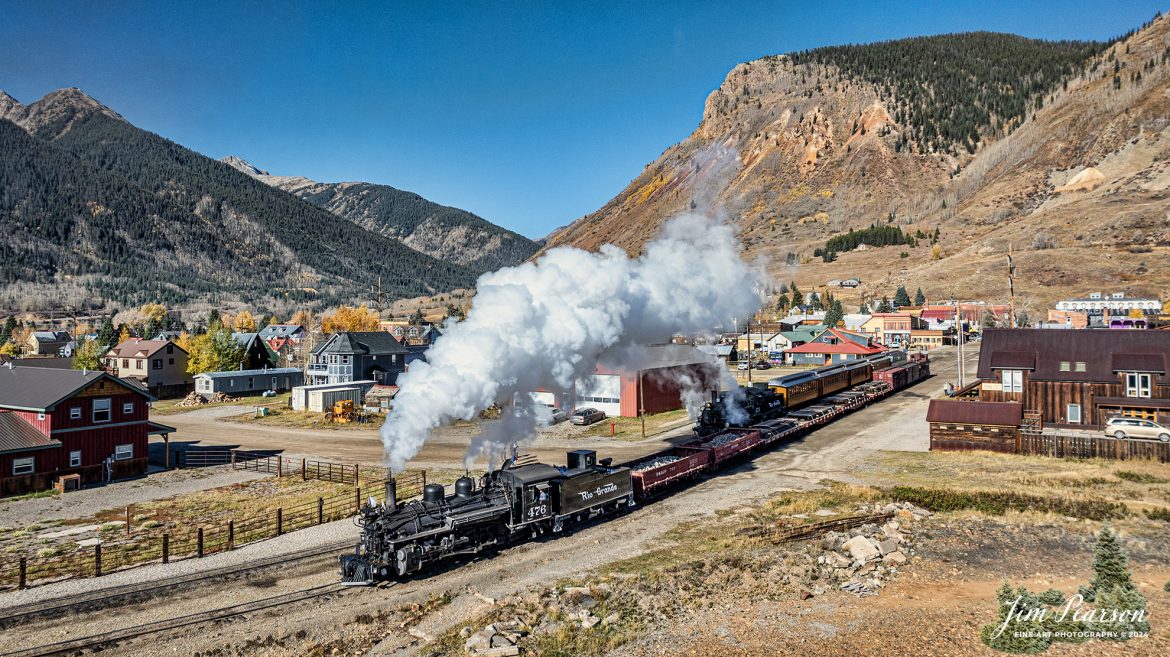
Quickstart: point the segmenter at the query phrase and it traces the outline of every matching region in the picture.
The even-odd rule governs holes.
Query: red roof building
[[[796,365],[825,365],[845,362],[866,356],[882,353],[885,349],[873,345],[867,336],[835,328],[831,328],[824,331],[811,341],[784,351],[786,363]]]

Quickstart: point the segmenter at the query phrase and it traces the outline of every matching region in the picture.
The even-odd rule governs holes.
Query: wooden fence
[[[246,518],[222,520],[197,526],[173,526],[151,530],[135,529],[133,540],[97,545],[71,554],[44,558],[23,556],[0,563],[0,588],[16,587],[22,588],[37,580],[77,577],[95,577],[125,568],[180,559],[201,557],[309,527],[346,518],[356,513],[365,500],[359,487],[330,497],[322,497],[292,506],[277,508],[270,512]]]
[[[39,579],[51,581],[76,577],[93,577],[126,568],[187,558],[198,558],[290,532],[353,516],[370,497],[377,502],[384,502],[387,471],[381,468],[296,459],[234,451],[226,457],[233,468],[268,472],[282,476],[301,476],[307,479],[319,479],[347,485],[343,492],[245,518],[231,518],[149,529],[133,529],[133,540],[118,541],[120,534],[101,544],[66,555],[41,557],[27,556],[0,559],[0,588],[23,588]],[[395,477],[398,500],[403,501],[421,496],[427,481],[427,472],[420,470],[400,473]]]
[[[1155,460],[1161,462],[1170,462],[1170,443],[1147,441],[1123,440],[1102,436],[1058,435],[1020,435],[1020,454],[1049,456],[1059,458],[1097,458],[1127,460]]]

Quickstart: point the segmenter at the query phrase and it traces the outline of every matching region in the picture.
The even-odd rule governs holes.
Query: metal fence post
[[[234,520],[228,520],[228,530],[227,549],[230,550],[234,549]]]
[[[169,563],[169,534],[164,533],[162,537],[162,563],[166,564]]]
[[[355,497],[355,513],[360,512],[362,496],[361,495],[361,488],[357,487],[355,490],[356,494]]]
[[[279,536],[283,533],[283,509],[278,507],[276,511],[276,535]]]
[[[237,454],[235,448],[230,451],[230,462],[233,469],[235,469],[236,463],[236,458]]]
[[[324,506],[322,497],[318,497],[317,504],[317,524],[323,524],[323,508]]]
[[[276,457],[277,465],[277,477],[280,478],[283,476],[283,457]]]
[[[19,556],[19,565],[18,588],[21,589],[25,589],[27,585],[27,563],[26,556]]]
[[[101,554],[102,556],[101,544],[94,545],[94,567],[95,577],[99,577],[102,575],[102,571]]]
[[[202,527],[197,528],[197,557],[201,559],[204,555],[204,531]]]
[[[359,474],[360,466],[357,462],[354,465],[354,484],[355,486],[359,485],[360,481]]]
[[[301,469],[302,481],[307,480],[307,460],[304,458],[302,458]]]

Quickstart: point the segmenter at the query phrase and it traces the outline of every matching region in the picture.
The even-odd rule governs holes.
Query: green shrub
[[[896,501],[908,502],[929,510],[942,512],[972,510],[992,515],[1002,515],[1009,510],[1047,512],[1096,521],[1127,517],[1129,509],[1123,504],[1095,498],[1082,499],[1035,496],[1007,491],[959,491],[947,489],[932,489],[904,486],[896,486],[889,492]]]
[[[1151,509],[1145,509],[1144,512],[1147,517],[1152,520],[1156,520],[1166,522],[1170,522],[1170,510],[1162,507]]]
[[[1126,481],[1143,484],[1161,484],[1170,483],[1170,481],[1153,475],[1124,470],[1119,470],[1114,473],[1116,477]]]

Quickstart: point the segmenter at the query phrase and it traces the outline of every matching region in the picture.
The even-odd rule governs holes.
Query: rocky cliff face
[[[865,284],[854,291],[837,291],[850,304],[892,293],[897,284],[923,288],[929,298],[952,296],[1007,300],[1007,255],[1009,247],[1015,254],[1017,303],[1036,320],[1055,297],[1102,288],[1161,294],[1170,282],[1170,270],[1155,263],[1170,262],[1170,206],[1166,200],[1170,146],[1170,21],[1161,17],[1117,44],[1085,47],[1091,55],[1074,63],[1045,61],[1046,84],[1030,84],[1041,76],[1020,64],[1027,88],[1040,88],[1028,98],[1022,117],[979,117],[957,147],[937,135],[966,129],[960,121],[944,117],[941,127],[913,123],[904,89],[931,82],[912,79],[884,80],[864,68],[859,72],[810,55],[768,57],[736,66],[706,101],[702,122],[688,138],[668,149],[607,205],[548,236],[548,246],[569,245],[592,248],[609,241],[636,253],[667,218],[689,210],[720,213],[739,227],[748,258],[764,262],[777,282],[795,281],[805,289],[824,286],[828,280],[861,277]],[[873,224],[893,225],[912,235],[941,233],[940,243],[919,239],[916,246],[893,246],[840,254],[830,263],[813,254],[829,237]],[[1047,56],[1044,44],[1028,42],[1020,46]]]
[[[327,210],[368,230],[400,241],[404,244],[427,255],[463,266],[480,273],[523,262],[537,250],[538,245],[525,237],[502,228],[466,211],[434,203],[416,194],[388,186],[361,182],[321,183],[300,176],[274,176],[235,156],[229,156],[222,161],[267,184],[285,191]]]

